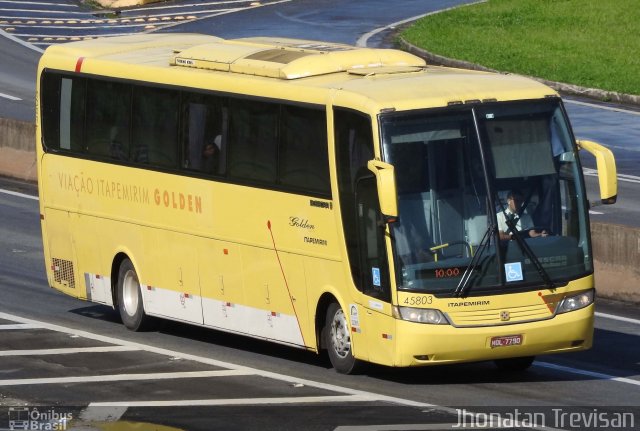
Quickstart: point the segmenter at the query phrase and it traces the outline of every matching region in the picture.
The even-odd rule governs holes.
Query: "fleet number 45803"
[[[404,305],[413,306],[427,305],[432,304],[433,300],[433,296],[431,295],[420,295],[418,296],[414,296],[406,297],[403,302]]]

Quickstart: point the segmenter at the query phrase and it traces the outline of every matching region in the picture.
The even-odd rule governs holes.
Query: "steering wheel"
[[[442,249],[452,246],[458,245],[462,245],[466,246],[467,251],[470,258],[473,254],[473,251],[471,245],[466,241],[462,240],[458,240],[456,241],[452,241],[434,246],[429,248],[429,250],[432,254],[437,255],[437,252]]]
[[[533,238],[535,237],[531,235],[532,230],[540,234],[544,231],[546,231],[547,236],[549,236],[553,235],[553,234],[549,227],[545,226],[534,226],[534,227],[527,229],[526,229],[521,232],[526,233],[525,238]],[[540,236],[542,235],[538,235],[538,237]]]

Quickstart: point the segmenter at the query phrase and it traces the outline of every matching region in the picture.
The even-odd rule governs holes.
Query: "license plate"
[[[523,336],[521,335],[507,335],[509,336],[504,336],[492,337],[490,344],[491,348],[511,346],[520,345],[522,344]]]

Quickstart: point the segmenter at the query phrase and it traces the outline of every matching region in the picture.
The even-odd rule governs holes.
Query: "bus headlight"
[[[575,295],[566,297],[561,303],[558,312],[558,314],[577,310],[586,307],[594,302],[594,289]]]
[[[427,309],[407,307],[393,307],[393,315],[395,318],[409,321],[419,323],[439,325],[445,325],[449,324],[446,318],[441,311],[434,309]]]

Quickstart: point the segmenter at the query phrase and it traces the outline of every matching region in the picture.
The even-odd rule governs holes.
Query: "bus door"
[[[368,161],[374,158],[371,120],[368,116],[351,110],[336,108],[334,112],[337,166],[342,222],[352,280],[358,291],[355,296],[357,304],[349,304],[349,310],[344,310],[350,317],[353,352],[360,358],[376,362],[390,362],[393,355],[393,343],[395,323],[391,315],[391,297],[387,254],[385,247],[385,225],[382,221],[379,205],[375,175],[367,168]]]

